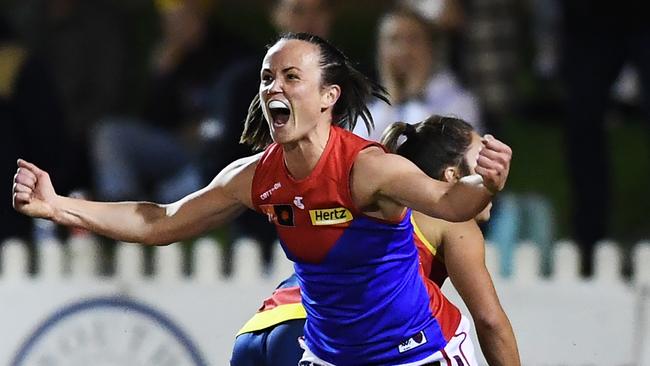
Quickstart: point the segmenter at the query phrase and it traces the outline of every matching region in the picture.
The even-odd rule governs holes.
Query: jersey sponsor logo
[[[301,196],[295,196],[293,202],[295,206],[301,209],[304,209],[305,207],[303,201],[302,203],[303,197]]]
[[[313,226],[333,225],[346,223],[353,220],[353,215],[347,208],[339,207],[337,208],[323,209],[309,210],[311,221]]]
[[[282,187],[281,183],[280,182],[276,182],[270,189],[264,192],[260,195],[260,199],[263,200],[265,200],[269,198],[273,193],[274,192]]]
[[[422,330],[420,332],[399,344],[398,349],[399,353],[403,353],[410,350],[421,346],[427,342],[426,336]]]
[[[293,209],[291,205],[285,204],[280,204],[276,205],[260,205],[260,210],[267,215],[268,221],[277,225],[286,226],[294,226],[294,216]]]

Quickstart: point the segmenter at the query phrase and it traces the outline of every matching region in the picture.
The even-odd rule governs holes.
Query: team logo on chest
[[[303,197],[301,196],[295,196],[293,202],[295,206],[301,209],[304,209],[305,207],[303,201],[302,203]]]
[[[353,220],[353,216],[351,212],[346,208],[342,207],[336,208],[309,210],[312,225],[316,226],[331,225],[343,224]]]
[[[294,226],[294,216],[293,209],[290,205],[286,204],[282,204],[274,205],[269,204],[265,205],[260,205],[260,210],[267,215],[268,221],[277,225],[286,226]]]

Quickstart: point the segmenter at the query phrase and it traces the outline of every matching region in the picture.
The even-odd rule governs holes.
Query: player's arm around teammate
[[[356,160],[352,171],[351,184],[352,195],[357,205],[369,215],[385,219],[393,219],[401,215],[405,206],[431,216],[454,222],[468,221],[489,204],[495,193],[503,189],[509,170],[512,151],[507,145],[493,137],[488,135],[482,139],[483,146],[477,158],[476,173],[483,177],[483,185],[443,182],[429,177],[413,163],[402,156],[385,153],[378,148],[370,148],[361,152]]]
[[[18,169],[14,177],[13,196],[13,205],[16,210],[29,216],[49,219],[61,225],[78,226],[117,240],[153,245],[162,245],[194,237],[209,229],[230,221],[247,207],[251,207],[250,188],[254,170],[260,155],[256,155],[235,161],[227,167],[206,187],[171,204],[160,204],[148,202],[121,202],[115,203],[97,202],[60,196],[56,193],[48,173],[33,164],[23,160],[18,160]]]

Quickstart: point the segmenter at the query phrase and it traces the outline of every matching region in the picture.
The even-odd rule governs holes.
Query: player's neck
[[[309,176],[318,163],[327,145],[330,134],[330,124],[318,126],[308,133],[305,137],[294,143],[287,144],[283,146],[284,154],[284,162],[289,172],[294,179],[303,179]]]

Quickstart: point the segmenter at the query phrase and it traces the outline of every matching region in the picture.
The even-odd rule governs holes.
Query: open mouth
[[[273,100],[268,103],[268,107],[271,118],[274,125],[280,127],[286,124],[289,119],[291,113],[289,106],[285,102],[277,100]]]

